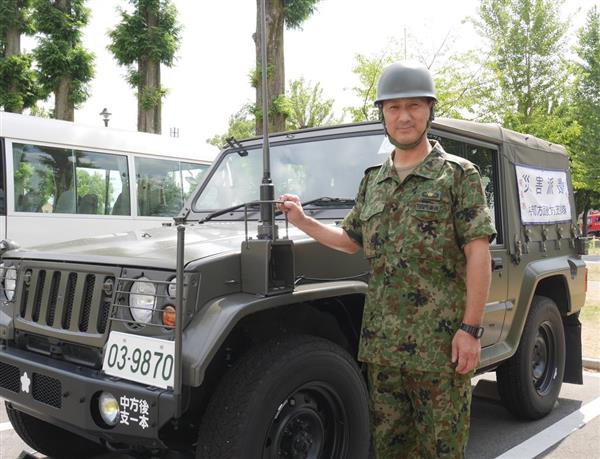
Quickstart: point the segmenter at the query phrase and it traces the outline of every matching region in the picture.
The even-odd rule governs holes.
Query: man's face
[[[426,98],[421,97],[417,98],[408,98],[387,100],[383,102],[383,113],[385,125],[389,135],[398,143],[402,145],[409,145],[417,142],[426,129],[430,114],[431,106],[430,100]]]

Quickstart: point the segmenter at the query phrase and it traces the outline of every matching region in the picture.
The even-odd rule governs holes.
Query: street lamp
[[[101,115],[103,118],[103,120],[105,127],[108,127],[109,120],[112,113],[108,112],[107,108],[106,107],[98,114]]]

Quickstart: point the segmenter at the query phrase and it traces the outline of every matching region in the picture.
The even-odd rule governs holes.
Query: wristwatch
[[[483,327],[475,326],[463,323],[462,322],[459,328],[472,336],[477,339],[481,338],[484,332],[484,328]]]

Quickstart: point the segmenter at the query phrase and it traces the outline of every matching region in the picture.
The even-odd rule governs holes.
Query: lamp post
[[[112,113],[108,112],[107,108],[106,107],[98,114],[101,115],[103,118],[103,120],[105,127],[108,127],[109,120]]]

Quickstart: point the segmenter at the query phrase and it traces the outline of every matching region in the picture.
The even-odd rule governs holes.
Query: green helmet
[[[375,105],[380,106],[386,100],[404,98],[425,97],[430,98],[437,102],[433,79],[427,67],[418,63],[404,61],[391,64],[385,68],[378,82]]]

